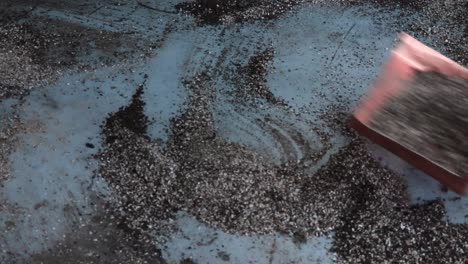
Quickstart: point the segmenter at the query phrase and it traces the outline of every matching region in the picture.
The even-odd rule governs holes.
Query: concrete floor
[[[0,214],[0,262],[5,263],[8,255],[25,256],[39,254],[73,233],[76,224],[87,223],[96,212],[93,201],[95,195],[105,196],[110,192],[104,180],[92,177],[97,166],[91,155],[97,152],[101,143],[99,126],[108,114],[127,104],[137,84],[148,74],[145,112],[152,121],[149,132],[153,138],[167,139],[166,126],[183,104],[186,96],[181,82],[214,63],[224,49],[228,51],[222,67],[228,67],[232,61],[246,61],[258,47],[272,45],[276,52],[272,69],[268,76],[268,84],[274,94],[288,101],[295,111],[323,109],[337,100],[340,95],[352,98],[349,107],[353,106],[371,83],[388,54],[400,30],[391,23],[398,18],[398,9],[391,13],[372,12],[372,8],[329,8],[307,5],[268,23],[253,22],[239,25],[196,27],[191,17],[156,12],[136,6],[134,2],[122,5],[112,5],[110,1],[56,1],[57,4],[40,5],[33,11],[35,15],[54,18],[88,27],[120,32],[134,30],[141,39],[161,39],[169,26],[172,30],[149,59],[101,67],[89,72],[67,71],[57,83],[45,88],[35,90],[20,103],[15,99],[0,101],[0,120],[15,108],[23,122],[37,125],[37,129],[31,129],[20,135],[20,142],[10,157],[12,176],[0,190],[0,200],[3,205]],[[176,263],[187,256],[199,263],[221,263],[227,254],[230,263],[334,263],[334,256],[327,252],[333,237],[316,237],[299,247],[285,236],[242,236],[229,234],[210,228],[181,212],[177,221],[180,231],[161,247],[164,258],[170,263]],[[414,203],[439,198],[443,199],[447,210],[447,222],[467,223],[468,198],[452,199],[458,196],[451,192],[443,192],[437,182],[375,145],[368,145],[373,154],[382,158],[382,163],[407,177],[411,197]],[[217,107],[217,127],[220,135],[232,141],[242,143],[276,159],[282,158],[273,138],[251,123],[262,112],[234,111],[232,106],[221,98]],[[346,139],[336,134],[329,155],[345,144]],[[160,8],[172,10],[176,0],[152,1]],[[303,130],[305,125],[298,121],[294,124],[296,129]],[[84,147],[88,141],[97,147],[93,149]],[[253,132],[240,129],[251,125]],[[220,87],[229,88],[229,84],[220,82]],[[70,207],[79,214],[70,215]],[[93,61],[91,55],[81,59]],[[317,120],[312,114],[309,120]]]

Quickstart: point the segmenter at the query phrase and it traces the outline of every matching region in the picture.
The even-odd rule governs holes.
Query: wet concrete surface
[[[305,4],[296,10],[267,22],[254,21],[237,24],[199,26],[195,18],[189,15],[174,14],[177,1],[145,1],[145,5],[170,12],[160,12],[131,1],[49,1],[36,5],[30,1],[17,1],[7,9],[28,10],[33,16],[24,19],[49,18],[64,22],[56,26],[64,32],[68,28],[67,23],[94,30],[125,33],[118,45],[92,46],[78,56],[74,66],[60,68],[58,80],[46,86],[33,89],[22,98],[0,100],[0,129],[13,108],[21,124],[8,159],[9,178],[0,184],[0,263],[113,263],[115,259],[111,252],[121,252],[117,255],[122,263],[156,263],[160,262],[177,263],[187,258],[199,263],[334,263],[337,257],[328,252],[334,236],[312,237],[302,244],[294,243],[290,235],[257,235],[245,236],[227,233],[205,225],[182,211],[177,215],[176,224],[179,228],[160,244],[155,256],[144,257],[126,240],[128,235],[106,219],[97,221],[104,210],[104,203],[112,194],[107,181],[95,174],[99,166],[93,156],[102,147],[101,126],[108,114],[129,103],[136,87],[145,81],[147,87],[142,98],[146,102],[145,113],[149,119],[148,133],[152,139],[165,143],[170,135],[170,120],[179,114],[188,98],[182,82],[207,68],[225,68],[228,75],[234,75],[237,65],[244,65],[260,48],[273,47],[275,52],[265,80],[275,96],[287,102],[290,108],[279,110],[266,104],[253,111],[221,97],[214,105],[217,136],[253,149],[277,163],[298,159],[323,147],[316,133],[310,130],[310,123],[323,122],[317,113],[347,97],[347,106],[351,108],[365,91],[387,56],[401,27],[394,25],[400,17],[399,10],[380,12],[369,7],[327,7]],[[438,183],[377,146],[370,145],[369,149],[385,165],[405,176],[412,203],[442,198],[446,211],[446,222],[467,224],[468,200],[442,189]],[[347,143],[346,137],[331,130],[331,146],[313,169],[320,167],[329,157]],[[225,78],[217,80],[217,89],[233,90],[233,82]],[[96,54],[112,54],[117,50],[126,53],[112,60],[96,59]],[[311,113],[298,120],[290,119],[290,112]],[[266,116],[274,116],[277,122],[257,122]],[[431,43],[431,36],[421,40]],[[304,141],[311,147],[304,151]],[[56,58],[52,49],[50,59]]]

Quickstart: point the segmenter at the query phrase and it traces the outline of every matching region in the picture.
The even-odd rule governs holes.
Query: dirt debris
[[[230,1],[214,0],[198,0],[193,2],[192,1],[181,3],[176,5],[176,9],[180,11],[189,13],[197,17],[200,24],[235,23],[252,20],[269,20],[275,18],[284,13],[292,9],[297,1],[293,0],[289,1],[279,0],[255,0],[251,1],[247,0],[234,0]]]
[[[468,34],[466,33],[468,29],[468,22],[466,18],[468,15],[468,1],[463,0],[461,1],[430,1],[425,5],[423,4],[424,8],[419,9],[422,15],[422,19],[410,22],[404,30],[421,39],[428,38],[434,42],[431,45],[461,65],[468,66],[468,45],[465,44],[468,42]]]
[[[350,138],[350,143],[336,154],[315,174],[307,174],[301,164],[289,164],[275,165],[257,153],[243,146],[213,136],[216,130],[213,120],[212,103],[217,99],[209,72],[204,72],[185,83],[190,96],[184,112],[170,123],[172,134],[166,146],[159,146],[140,131],[135,132],[124,126],[125,122],[115,122],[115,116],[123,117],[126,110],[143,111],[133,105],[141,92],[140,87],[130,105],[111,115],[107,122],[113,119],[114,128],[107,123],[103,132],[104,138],[119,136],[105,146],[101,160],[101,174],[109,180],[117,193],[122,192],[116,203],[121,216],[129,221],[129,227],[143,233],[164,234],[165,230],[169,230],[176,211],[184,210],[210,226],[232,233],[251,234],[272,234],[278,232],[303,239],[313,235],[325,235],[334,230],[335,234],[333,250],[343,263],[364,263],[382,260],[426,260],[428,255],[440,259],[450,255],[449,263],[462,263],[465,250],[460,234],[465,234],[466,225],[448,225],[440,217],[442,206],[422,205],[424,213],[409,204],[405,182],[402,178],[383,167],[367,153],[365,143],[343,127],[345,116],[339,113],[330,112],[330,126],[344,131]],[[429,249],[416,246],[436,236],[446,237],[452,244],[434,243]],[[401,229],[401,225],[411,225],[419,230],[416,237]],[[390,257],[388,240],[393,242],[391,251],[401,253]],[[439,220],[429,221],[422,215],[430,215]],[[138,112],[128,116],[141,116]],[[421,242],[413,244],[414,238]],[[118,157],[133,157],[121,160]],[[143,116],[140,121],[146,122]]]
[[[199,0],[184,2],[176,5],[177,10],[188,13],[196,17],[200,25],[240,23],[258,20],[265,21],[274,19],[300,6],[309,5],[320,5],[336,7],[357,6],[370,7],[374,15],[379,12],[384,13],[397,8],[400,12],[394,27],[396,33],[405,31],[421,39],[429,38],[435,46],[440,47],[444,53],[456,61],[464,65],[468,65],[468,50],[466,46],[468,25],[466,21],[468,6],[468,1],[438,1],[418,0],[414,1],[406,0],[393,1],[373,0],[336,0],[332,1],[314,0],[257,0],[253,1],[239,0],[228,1],[216,0]],[[414,15],[419,16],[416,20]]]
[[[88,223],[80,225],[74,229],[73,234],[68,234],[66,239],[60,242],[55,246],[46,252],[35,254],[28,259],[27,263],[32,264],[52,263],[87,264],[118,263],[125,264],[162,264],[166,263],[161,256],[161,251],[146,242],[143,236],[134,237],[134,234],[128,233],[124,229],[120,228],[111,214],[104,215],[95,215]]]
[[[468,24],[466,18],[468,15],[468,1],[463,0],[461,1],[433,1],[423,0],[409,1],[405,0],[395,1],[367,0],[354,1],[357,5],[368,4],[374,7],[381,7],[380,12],[386,12],[394,10],[397,6],[399,13],[393,27],[396,33],[403,31],[425,42],[427,39],[429,45],[435,48],[440,52],[457,62],[468,67],[468,46],[465,44],[468,40]],[[376,23],[379,23],[378,18],[376,18]]]
[[[0,44],[0,99],[6,97],[23,95],[24,92],[36,86],[44,85],[55,79],[56,75],[55,71],[49,65],[40,65],[38,62],[38,55],[40,51],[48,41],[47,38],[39,38],[33,35],[27,26],[8,21],[4,18],[0,24],[0,37],[2,41]],[[12,15],[15,20],[19,18]]]
[[[21,97],[34,87],[42,87],[55,82],[65,71],[82,70],[90,71],[98,67],[104,67],[137,59],[152,54],[150,40],[141,40],[124,32],[113,32],[88,28],[77,24],[49,18],[34,17],[28,12],[17,12],[11,11],[8,16],[0,17],[0,37],[2,41],[0,45],[0,99],[8,97]]]
[[[419,205],[390,208],[386,210],[367,206],[367,204],[375,204],[368,197],[349,212],[344,225],[337,230],[332,251],[337,252],[342,263],[459,263],[465,263],[467,254],[466,239],[468,235],[468,224],[447,224],[443,218],[445,214],[444,207],[441,201],[434,201]]]
[[[121,125],[125,122],[106,123],[103,133],[107,143],[109,136],[113,138],[101,157],[101,174],[108,179],[117,191],[121,192],[127,202],[118,202],[125,217],[130,219],[135,228],[147,231],[148,225],[156,229],[161,227],[161,222],[172,218],[171,214],[179,210],[185,210],[211,226],[219,227],[229,232],[268,234],[279,232],[291,234],[297,231],[307,230],[307,234],[322,234],[340,226],[343,215],[355,202],[350,196],[357,182],[363,181],[376,189],[385,206],[398,200],[398,204],[404,203],[405,189],[401,178],[382,168],[356,143],[335,155],[324,168],[314,175],[305,175],[300,164],[292,164],[277,166],[251,150],[237,144],[225,142],[221,139],[212,137],[214,130],[213,122],[210,111],[210,95],[209,76],[201,74],[187,84],[187,88],[192,94],[186,112],[172,122],[172,135],[165,149],[158,148],[143,135],[133,132]],[[114,114],[107,120],[115,120],[113,116],[120,116],[125,110],[136,109],[131,105]],[[357,160],[350,153],[359,151],[361,159]],[[138,208],[138,213],[125,213],[133,208]],[[361,168],[361,171],[349,171],[352,167]],[[388,189],[381,188],[383,180],[386,187],[393,187]],[[156,210],[159,214],[152,213],[148,207]],[[132,219],[135,215],[146,220]],[[136,157],[122,160],[118,157]],[[115,129],[108,129],[116,124]]]
[[[1,123],[0,128],[0,187],[3,186],[3,183],[10,178],[10,162],[9,157],[15,148],[18,141],[18,132],[24,129],[24,126],[20,123],[20,118],[14,113],[6,115],[0,119]]]
[[[129,105],[110,115],[103,127],[104,146],[97,158],[101,163],[100,174],[109,181],[115,193],[112,209],[119,220],[116,228],[132,236],[143,244],[135,244],[135,248],[144,248],[144,244],[151,244],[150,235],[163,233],[172,229],[172,220],[177,210],[186,210],[203,222],[233,233],[259,234],[281,232],[302,239],[314,234],[326,234],[332,230],[336,233],[334,248],[340,260],[346,263],[363,263],[388,261],[415,262],[429,262],[463,263],[466,252],[466,225],[454,225],[443,222],[443,206],[438,202],[417,206],[409,206],[404,183],[400,177],[383,168],[367,153],[364,143],[346,132],[352,142],[333,156],[323,168],[313,175],[304,173],[304,164],[285,164],[278,166],[244,146],[227,142],[217,136],[211,106],[216,97],[209,73],[203,73],[186,82],[186,87],[191,96],[182,114],[172,121],[172,136],[166,147],[147,136],[147,119],[143,112],[144,104],[141,97],[144,87],[139,87]],[[424,20],[404,25],[409,32],[421,36],[434,35],[437,45],[445,47],[444,52],[466,66],[466,49],[459,43],[465,43],[466,35],[460,37],[451,33],[457,22],[465,23],[466,9],[457,1],[410,1],[397,1],[408,10],[427,13]],[[219,1],[194,1],[200,5],[182,4],[178,9],[194,14],[202,24],[230,23],[272,19],[291,10],[299,1],[223,1],[229,5],[221,6]],[[79,65],[79,58],[68,50],[58,51],[59,56],[49,56],[48,52],[30,52],[31,47],[21,41],[14,45],[22,47],[5,65],[15,60],[23,67],[29,63],[34,75],[10,78],[0,88],[0,97],[19,96],[31,88],[54,80],[58,65]],[[270,104],[278,99],[264,85],[267,63],[273,56],[268,51],[249,62],[259,70],[254,74],[245,74],[247,81],[250,95],[240,96],[239,100],[266,99]],[[341,124],[346,117],[343,113],[330,111],[325,114],[332,124]],[[21,35],[35,34],[33,29],[16,28],[7,23],[6,29],[25,33]],[[52,46],[46,43],[46,49],[62,47],[63,43]],[[81,44],[73,42],[70,46],[80,50]],[[441,237],[440,242],[429,240],[434,237]],[[111,45],[105,38],[100,45]],[[419,10],[422,5],[430,7],[425,11]],[[2,69],[8,74],[14,74],[11,70]],[[67,245],[67,251],[74,246]],[[116,50],[114,45],[108,50]]]
[[[125,228],[147,233],[155,229],[162,229],[167,225],[165,221],[171,218],[174,212],[174,207],[169,198],[162,195],[171,190],[171,185],[175,180],[175,163],[162,154],[161,147],[150,141],[146,134],[147,119],[143,112],[143,103],[140,98],[143,88],[139,87],[132,100],[130,105],[121,109],[109,117],[104,126],[103,131],[105,135],[106,148],[98,155],[101,162],[100,176],[108,179],[118,198],[116,205],[120,217],[125,220]]]
[[[236,83],[235,87],[236,87],[231,98],[235,103],[250,106],[257,105],[259,100],[264,100],[266,103],[274,105],[286,106],[287,105],[282,99],[275,96],[270,90],[267,84],[267,77],[268,71],[271,66],[272,61],[274,57],[274,49],[270,47],[271,48],[266,48],[259,51],[249,59],[248,63],[244,66],[238,67],[237,71],[238,71],[231,83]]]

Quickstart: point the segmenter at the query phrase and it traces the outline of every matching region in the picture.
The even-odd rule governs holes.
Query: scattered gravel
[[[234,23],[252,20],[269,20],[275,18],[284,13],[290,10],[301,1],[295,0],[233,0],[229,1],[217,0],[198,0],[181,3],[176,5],[176,9],[182,12],[187,12],[197,17],[200,24]]]
[[[428,0],[414,0],[410,1],[406,0],[391,1],[379,0],[358,0],[354,1],[346,1],[346,4],[351,4],[355,6],[360,6],[367,3],[370,8],[368,10],[370,16],[374,17],[376,23],[381,23],[378,14],[392,12],[398,7],[398,14],[393,22],[388,25],[397,33],[403,31],[411,35],[435,48],[440,52],[463,65],[468,66],[468,47],[466,44],[468,40],[468,23],[466,19],[468,15],[468,1],[464,0],[438,0],[434,1]]]
[[[187,89],[192,93],[186,112],[172,122],[172,135],[168,145],[164,150],[149,140],[143,131],[133,129],[134,124],[126,121],[127,117],[141,117],[133,120],[147,121],[142,114],[142,103],[139,99],[141,87],[136,94],[131,104],[110,116],[104,127],[106,146],[101,155],[101,174],[108,179],[120,195],[117,205],[125,218],[129,219],[133,228],[143,231],[161,228],[163,222],[171,218],[176,210],[185,210],[211,226],[219,227],[229,232],[268,234],[279,231],[288,234],[303,232],[310,234],[322,234],[343,224],[341,220],[349,209],[358,201],[352,198],[356,188],[374,188],[383,207],[405,204],[405,186],[401,178],[382,168],[365,151],[359,139],[332,157],[327,165],[314,175],[306,175],[301,164],[276,166],[258,154],[242,146],[213,137],[214,129],[210,108],[212,90],[208,75],[202,74],[187,83]]]
[[[305,241],[309,236],[335,233],[333,248],[339,260],[345,263],[396,262],[438,261],[443,259],[448,263],[462,263],[467,250],[462,238],[466,235],[467,225],[447,225],[443,219],[443,205],[431,203],[417,207],[409,205],[405,184],[402,178],[383,167],[367,153],[364,142],[343,127],[347,116],[340,112],[328,112],[328,127],[340,130],[350,137],[350,143],[329,159],[328,163],[313,175],[307,173],[303,163],[275,165],[257,153],[243,146],[225,141],[217,137],[213,120],[212,105],[216,98],[210,72],[205,72],[186,82],[186,88],[190,95],[185,111],[171,122],[171,137],[166,146],[161,146],[149,139],[145,131],[147,120],[143,113],[144,104],[140,98],[143,88],[139,87],[130,105],[109,116],[104,127],[103,134],[106,144],[101,154],[101,174],[106,177],[119,195],[114,205],[129,227],[142,233],[163,234],[168,231],[177,211],[184,210],[210,226],[220,228],[230,233],[253,234],[270,234],[278,232],[293,236],[298,243]],[[429,247],[421,246],[428,241]],[[434,237],[441,237],[437,243]]]
[[[459,264],[466,263],[466,257],[468,253],[468,246],[466,240],[468,236],[468,224],[447,224],[444,218],[445,213],[444,206],[441,201],[435,201],[420,205],[396,207],[374,207],[379,204],[372,200],[375,196],[369,189],[358,205],[352,210],[344,220],[346,224],[336,231],[333,248],[332,250],[338,253],[343,263],[454,263]]]
[[[10,178],[10,161],[9,157],[15,148],[18,140],[17,136],[19,131],[23,129],[23,127],[18,116],[14,114],[8,114],[0,119],[0,181],[0,187],[2,187],[5,181]]]
[[[406,26],[402,30],[410,33],[419,39],[429,38],[432,42],[430,46],[435,47],[441,52],[462,65],[468,66],[468,40],[468,10],[468,1],[464,0],[460,0],[440,1],[404,1],[407,2],[419,2],[417,10],[421,15],[421,19],[416,19],[410,20]],[[412,9],[406,11],[406,16],[411,17]]]
[[[250,106],[256,106],[259,100],[265,100],[268,104],[285,106],[287,105],[282,99],[275,96],[270,90],[266,83],[267,74],[270,67],[269,67],[274,57],[274,48],[266,48],[250,58],[249,62],[244,66],[237,69],[238,72],[232,81],[236,87],[231,98],[235,103]]]
[[[399,10],[399,17],[393,26],[396,32],[405,31],[421,39],[430,38],[434,46],[440,48],[442,52],[461,64],[468,65],[468,48],[466,44],[468,40],[468,24],[466,18],[468,14],[468,1],[462,0],[443,1],[417,0],[412,1],[404,0],[395,1],[375,0],[277,0],[233,0],[229,1],[219,0],[197,0],[184,2],[176,5],[177,10],[188,13],[196,17],[200,25],[240,23],[257,20],[271,20],[290,11],[299,6],[306,5],[349,6],[362,6],[368,9],[371,15],[382,12],[394,11],[396,6]],[[380,23],[377,18],[375,22]],[[415,15],[420,16],[415,19]]]
[[[226,24],[239,23],[258,20],[263,21],[272,20],[292,10],[296,7],[305,4],[325,4],[337,6],[342,5],[347,5],[365,2],[367,0],[359,0],[355,1],[351,0],[272,0],[231,0],[227,1],[223,0],[196,0],[194,1],[189,1],[177,4],[175,7],[177,11],[188,13],[196,17],[200,25]],[[380,5],[382,1],[377,1]]]
[[[157,228],[162,230],[167,226],[166,220],[173,216],[174,211],[172,201],[166,196],[175,180],[175,164],[167,157],[162,154],[160,146],[150,141],[146,134],[147,119],[143,112],[143,103],[140,98],[143,87],[139,87],[130,105],[121,109],[109,117],[103,129],[105,136],[105,148],[98,157],[101,162],[100,175],[108,179],[118,198],[117,205],[119,214],[124,220],[126,228],[147,232]]]
[[[125,229],[120,228],[110,213],[106,215],[95,215],[88,223],[82,224],[77,224],[72,234],[67,235],[67,239],[59,242],[50,250],[35,254],[30,257],[27,262],[29,264],[47,264],[56,263],[79,264],[100,264],[104,263],[135,264],[162,264],[167,263],[162,259],[160,251],[145,240],[141,235],[137,236],[133,233],[128,233]],[[67,207],[67,211],[73,219],[77,220],[79,218],[78,209]],[[13,260],[5,263],[22,263],[17,260]]]
[[[349,138],[349,144],[330,157],[327,163],[314,174],[307,173],[308,165],[301,162],[276,165],[265,157],[244,146],[228,142],[217,136],[212,109],[218,95],[211,74],[208,70],[185,82],[189,96],[187,104],[181,114],[171,122],[171,137],[165,146],[147,135],[148,119],[144,114],[144,103],[141,97],[145,85],[138,87],[130,104],[109,115],[102,127],[104,144],[97,157],[100,163],[99,175],[108,181],[114,193],[113,199],[106,210],[116,227],[100,226],[107,221],[99,221],[87,231],[98,229],[100,234],[118,234],[98,238],[79,233],[77,237],[80,241],[86,241],[84,248],[73,248],[73,244],[57,245],[56,259],[75,254],[89,262],[83,254],[93,248],[94,239],[112,240],[124,236],[121,244],[110,244],[99,252],[113,252],[120,247],[123,261],[145,263],[146,259],[132,250],[138,249],[157,256],[152,235],[165,235],[172,230],[175,213],[180,210],[186,211],[208,225],[233,233],[250,234],[270,234],[279,232],[292,236],[297,243],[303,243],[312,235],[334,234],[333,250],[343,263],[466,263],[468,224],[448,224],[443,220],[444,206],[438,201],[416,206],[409,206],[404,179],[384,168],[367,153],[364,142],[343,126],[347,117],[340,107],[323,113],[324,127],[310,127],[322,136],[323,146],[330,146],[328,129],[337,129]],[[49,83],[55,79],[59,70],[79,65],[86,69],[79,59],[89,48],[86,44],[92,40],[105,51],[116,51],[121,36],[73,27],[69,32],[43,33],[38,25],[54,25],[53,21],[36,25],[17,23],[17,18],[13,19],[3,16],[0,20],[0,74],[0,98],[24,95],[29,89]],[[402,17],[414,12],[422,15],[422,21],[410,22],[402,20],[405,29],[417,36],[433,36],[435,44],[462,64],[467,64],[466,34],[455,35],[457,24],[466,23],[466,1],[404,1],[397,3],[404,8]],[[177,5],[177,9],[195,15],[201,24],[235,23],[248,21],[273,19],[304,3],[324,3],[329,1],[283,0],[232,1],[198,0]],[[284,102],[271,93],[265,83],[268,64],[275,52],[271,49],[265,49],[239,69],[236,76],[241,76],[237,90],[229,96],[255,110],[257,100],[264,100],[273,105],[284,106]],[[13,127],[2,124],[0,135],[0,176],[6,167],[2,162],[8,154]],[[104,55],[98,59],[102,66],[113,62],[112,57],[125,58],[134,56],[123,49],[121,53]],[[348,4],[377,3],[382,9],[391,8],[386,1],[331,1]],[[130,40],[128,48],[138,50]],[[50,51],[57,49],[56,56],[50,56]],[[189,258],[184,263],[194,263]]]
[[[45,85],[56,77],[54,70],[49,65],[41,65],[38,60],[40,50],[46,45],[49,40],[44,36],[39,37],[29,30],[28,26],[18,24],[14,22],[20,18],[16,16],[0,18],[0,39],[3,39],[0,43],[0,99],[5,97],[14,96],[20,96],[33,87]]]
[[[92,70],[98,67],[103,67],[138,59],[152,54],[152,47],[157,43],[149,40],[142,40],[125,33],[93,29],[82,26],[76,23],[71,23],[49,18],[33,17],[27,12],[16,13],[12,11],[7,15],[0,17],[0,65],[0,99],[8,97],[21,97],[34,87],[43,87],[56,81],[63,72],[71,70]]]

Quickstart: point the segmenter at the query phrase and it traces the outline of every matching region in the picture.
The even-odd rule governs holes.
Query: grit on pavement
[[[0,2],[0,255],[0,263],[385,263],[464,263],[468,250],[468,199],[445,189],[434,180],[381,148],[358,137],[345,126],[346,119],[377,75],[401,31],[405,31],[463,65],[468,66],[467,25],[468,1],[427,1],[333,0],[231,0],[164,0],[43,1],[21,0]]]

